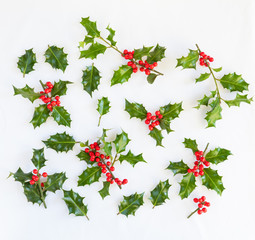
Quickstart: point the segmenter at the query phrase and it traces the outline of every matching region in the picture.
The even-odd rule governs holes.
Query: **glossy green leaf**
[[[211,91],[211,95],[208,96],[204,95],[204,97],[200,100],[198,100],[198,106],[194,107],[198,109],[202,106],[200,105],[208,106],[210,100],[215,97],[216,93],[216,91]]]
[[[59,96],[66,95],[67,87],[68,84],[72,84],[72,82],[68,81],[64,81],[60,80],[57,82],[55,82],[51,92],[51,96]]]
[[[252,102],[252,98],[247,98],[247,94],[245,95],[241,95],[237,93],[236,97],[234,98],[236,99],[230,100],[225,100],[225,102],[229,107],[233,106],[237,106],[240,107],[240,103],[243,102],[249,104]]]
[[[13,175],[13,176],[16,182],[17,181],[22,183],[22,184],[26,182],[31,180],[32,178],[32,174],[33,176],[32,172],[26,173],[25,174],[21,168],[19,168],[15,173],[11,173],[10,176]]]
[[[206,117],[204,118],[207,120],[208,126],[206,127],[215,127],[215,125],[216,121],[222,118],[221,114],[222,108],[221,109],[219,98],[217,98],[217,99],[210,104],[210,105],[212,108],[212,110],[206,113]]]
[[[78,186],[82,186],[89,185],[93,183],[98,181],[101,176],[101,168],[97,166],[93,167],[91,167],[86,169],[79,177],[78,184]]]
[[[62,125],[70,127],[71,121],[70,114],[63,108],[65,107],[59,106],[55,106],[54,108],[53,106],[52,116],[54,119],[58,124],[58,125]]]
[[[98,106],[97,111],[99,112],[100,116],[104,115],[108,113],[111,106],[110,107],[110,102],[107,97],[102,97],[102,98],[98,100]]]
[[[209,78],[211,74],[212,73],[203,73],[205,74],[201,74],[200,77],[196,78],[196,82],[201,82]]]
[[[93,59],[98,58],[96,57],[100,54],[102,54],[106,51],[107,47],[101,44],[96,42],[96,43],[91,44],[89,48],[86,50],[81,51],[80,54],[80,58],[89,58],[93,60]]]
[[[44,148],[40,149],[33,149],[33,156],[31,160],[36,168],[38,170],[39,170],[43,167],[45,166],[45,162],[48,160],[45,159],[44,152]]]
[[[161,146],[163,147],[162,143],[163,137],[160,129],[159,131],[157,128],[155,128],[151,131],[150,131],[149,135],[154,139],[156,140],[156,146]]]
[[[230,151],[226,149],[221,148],[217,147],[219,148],[215,148],[215,149],[210,151],[206,154],[205,159],[209,162],[213,164],[217,164],[222,162],[226,160],[227,160],[228,156],[231,155],[232,155]]]
[[[166,48],[165,47],[161,47],[158,43],[155,48],[150,52],[148,58],[147,56],[147,61],[149,64],[153,64],[152,63],[161,61],[164,57],[165,59],[165,52]]]
[[[188,165],[183,162],[183,160],[179,161],[181,162],[170,162],[169,166],[166,168],[170,170],[175,174],[173,175],[180,174],[186,174],[189,168]]]
[[[174,131],[170,128],[170,126],[171,120],[166,118],[164,118],[160,120],[160,126],[162,130],[166,130],[168,134],[169,133]]]
[[[162,107],[160,107],[160,113],[162,114],[163,118],[167,119],[172,120],[178,117],[180,113],[183,109],[182,108],[182,102],[179,103],[171,104],[170,103]]]
[[[105,142],[104,145],[103,149],[106,154],[106,155],[111,156],[112,154],[112,146],[111,142]]]
[[[107,181],[103,183],[103,187],[99,192],[100,196],[101,194],[102,199],[103,199],[109,195],[111,194],[109,192],[110,182],[107,182]]]
[[[122,65],[118,70],[114,71],[114,74],[111,80],[111,86],[115,85],[116,84],[123,84],[123,83],[128,81],[131,76],[133,72],[133,70],[130,66],[124,65]]]
[[[197,150],[198,152],[198,146],[196,140],[189,139],[185,138],[183,143],[185,146],[185,148],[188,148],[192,150],[194,154]]]
[[[151,47],[147,47],[143,46],[143,48],[138,49],[134,49],[134,53],[133,58],[136,60],[140,60],[143,58],[141,57],[148,56],[150,55],[151,48],[152,50],[153,46]]]
[[[195,181],[195,177],[193,173],[186,173],[188,174],[184,175],[182,181],[180,183],[180,188],[181,186],[179,194],[181,198],[182,199],[187,198],[192,192],[196,187]]]
[[[125,100],[125,111],[129,112],[130,118],[136,117],[134,118],[138,118],[142,120],[146,119],[147,115],[147,111],[143,105],[138,103],[131,103],[127,100]]]
[[[90,43],[94,43],[94,38],[89,36],[85,36],[84,42],[86,45]]]
[[[44,105],[39,105],[39,106],[35,108],[34,114],[32,119],[31,122],[33,124],[34,128],[38,127],[45,122],[46,122],[46,121],[50,114],[50,111],[48,109],[46,104],[42,104]]]
[[[218,72],[220,72],[222,69],[222,67],[218,68],[213,68],[213,71]]]
[[[79,151],[81,152],[76,156],[81,160],[79,161],[84,161],[88,164],[91,165],[95,163],[90,161],[90,157],[89,153],[86,153],[86,152],[82,150],[83,151]]]
[[[109,26],[106,28],[109,32],[109,36],[108,34],[107,40],[109,40],[112,46],[115,46],[116,45],[116,41],[113,40],[113,39],[115,35],[115,31],[111,28]]]
[[[21,96],[28,99],[32,102],[33,102],[41,96],[39,93],[34,92],[34,88],[30,88],[27,84],[24,88],[21,88],[19,89],[14,86],[13,87],[14,91],[14,95],[19,95],[17,94],[23,95]]]
[[[147,76],[147,79],[148,83],[153,84],[155,80],[158,75],[153,73],[151,73],[151,74]]]
[[[84,26],[87,32],[87,34],[94,38],[95,37],[99,37],[100,35],[100,33],[97,28],[96,22],[93,22],[89,20],[89,17],[85,18],[82,18],[81,24]]]
[[[122,163],[124,160],[131,164],[133,167],[139,162],[146,162],[143,157],[142,154],[136,155],[134,155],[129,149],[129,152],[125,155],[120,155],[119,160]]]
[[[38,185],[32,185],[28,182],[27,182],[23,184],[24,192],[24,193],[27,198],[28,202],[32,202],[33,204],[36,203],[40,205],[44,202],[41,199],[40,191],[39,190]],[[43,193],[44,197],[46,196],[46,192]]]
[[[24,78],[26,73],[27,74],[34,70],[33,68],[36,62],[36,56],[34,52],[33,53],[33,49],[28,49],[30,50],[25,50],[25,54],[20,57],[18,63],[17,62],[18,67],[22,73],[23,75]]]
[[[199,51],[197,50],[193,50],[189,49],[189,53],[187,57],[182,57],[178,59],[177,60],[177,65],[176,67],[180,66],[184,68],[182,69],[188,68],[192,68],[196,69],[196,64],[199,58]]]
[[[219,80],[223,87],[231,91],[237,91],[242,92],[246,90],[248,90],[248,86],[249,84],[243,79],[241,75],[237,75],[236,73],[230,73],[227,75],[225,75],[220,79]]]
[[[62,186],[67,179],[67,178],[64,172],[60,172],[62,173],[56,173],[52,175],[48,175],[47,177],[47,181],[43,184],[45,185],[44,190],[46,191],[50,191],[55,193],[58,190],[62,189]]]
[[[128,137],[128,134],[123,131],[122,132],[122,133],[117,135],[115,140],[112,142],[115,144],[116,152],[119,153],[120,153],[126,150],[126,147],[130,140]]]

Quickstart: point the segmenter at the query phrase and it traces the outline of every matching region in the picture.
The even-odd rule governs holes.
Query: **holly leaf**
[[[173,132],[173,131],[170,127],[171,120],[169,119],[164,118],[160,120],[160,125],[161,129],[163,129],[167,131],[167,133]]]
[[[68,54],[64,53],[63,48],[59,48],[56,46],[48,46],[48,48],[45,53],[44,55],[46,59],[45,62],[47,62],[55,69],[59,69],[63,71],[64,72],[68,64],[67,59],[67,55]]]
[[[179,194],[181,198],[182,199],[187,198],[196,187],[195,181],[195,177],[193,173],[186,173],[188,174],[184,175],[182,181],[180,183],[180,188],[181,186]]]
[[[70,115],[64,108],[65,107],[59,106],[55,106],[54,108],[53,106],[52,116],[54,119],[58,124],[58,125],[62,125],[70,127],[71,122]]]
[[[139,194],[137,193],[127,196],[123,196],[124,198],[124,199],[121,203],[120,201],[119,210],[118,214],[122,214],[126,216],[127,218],[130,215],[135,215],[135,213],[138,209],[138,208],[144,204],[143,198],[144,194],[144,193]]]
[[[111,156],[112,155],[111,151],[112,153],[112,146],[111,142],[104,142],[104,146],[103,149],[106,154],[106,155]]]
[[[48,148],[54,149],[55,151],[60,152],[67,152],[70,150],[72,150],[76,142],[73,137],[69,135],[65,132],[61,133],[58,133],[54,135],[51,135],[49,139],[43,142],[46,146]]]
[[[23,184],[24,192],[25,196],[26,196],[28,201],[34,203],[32,204],[36,203],[40,205],[44,202],[41,199],[40,193],[39,189],[37,185],[32,185],[28,182],[27,182]],[[46,196],[46,192],[43,192],[44,197]]]
[[[88,168],[79,176],[78,185],[78,186],[82,186],[89,185],[93,183],[98,181],[101,176],[101,168],[97,166],[89,168]]]
[[[87,213],[88,211],[87,206],[83,204],[84,197],[82,197],[77,193],[73,192],[72,188],[70,191],[63,190],[64,194],[64,198],[63,199],[65,202],[68,208],[69,212],[69,214],[73,214],[72,213],[77,216],[86,216],[87,220],[88,218]]]
[[[100,33],[97,28],[96,22],[93,22],[89,20],[89,17],[85,18],[82,18],[81,24],[84,26],[87,32],[87,34],[94,38],[95,37],[99,37],[100,35]]]
[[[35,108],[34,114],[32,120],[30,122],[33,124],[34,128],[38,127],[45,122],[46,122],[47,118],[49,117],[50,111],[48,109],[46,104],[42,104],[44,105],[39,105],[39,106]]]
[[[215,149],[210,151],[206,154],[205,159],[209,162],[213,164],[217,164],[222,162],[226,160],[227,160],[228,156],[231,155],[232,155],[230,151],[226,149],[221,148],[217,147],[219,148],[215,148]]]
[[[111,28],[109,26],[106,28],[109,32],[109,36],[108,34],[107,40],[109,40],[112,46],[115,46],[117,42],[113,40],[113,38],[115,35],[115,31]]]
[[[153,84],[155,80],[158,75],[153,73],[151,73],[151,74],[147,76],[147,79],[148,83]]]
[[[117,135],[115,140],[112,142],[115,144],[116,152],[119,153],[120,153],[126,150],[126,147],[130,140],[128,137],[128,134],[123,131],[122,132],[122,133]]]
[[[40,149],[33,149],[33,156],[31,160],[33,163],[37,170],[39,170],[43,167],[45,166],[45,162],[47,161],[44,156],[44,148]]]
[[[33,176],[32,172],[26,173],[25,174],[21,168],[19,168],[14,174],[12,173],[11,172],[10,177],[12,174],[16,182],[17,181],[22,183],[22,184],[26,182],[31,180],[32,178],[32,174]]]
[[[189,49],[189,53],[187,57],[182,57],[178,59],[177,60],[177,66],[175,67],[181,66],[184,68],[182,69],[188,68],[192,68],[196,69],[196,64],[199,58],[199,51],[197,50],[193,50]]]
[[[150,52],[148,57],[147,60],[148,63],[151,64],[155,62],[159,62],[160,61],[164,58],[165,58],[165,52],[166,48],[165,47],[161,47],[158,43],[155,48]]]
[[[200,77],[196,78],[196,83],[199,82],[201,82],[209,78],[211,74],[212,73],[203,73],[205,74],[201,74]]]
[[[101,194],[102,199],[103,199],[109,195],[111,194],[109,192],[110,182],[107,182],[107,181],[103,183],[103,187],[99,192],[100,196]]]
[[[222,69],[222,67],[218,68],[213,68],[213,71],[218,72],[220,72]]]
[[[220,105],[220,101],[219,98],[215,98],[217,99],[213,101],[210,105],[212,108],[212,110],[206,113],[206,115],[205,119],[207,120],[208,124],[207,128],[208,127],[215,127],[215,125],[216,121],[222,118],[221,113],[222,109]]]
[[[82,80],[83,88],[86,91],[92,96],[92,93],[97,89],[100,82],[100,78],[101,78],[99,70],[92,64],[92,66],[88,66],[83,72]]]
[[[150,198],[149,198],[153,205],[153,209],[156,206],[162,205],[166,201],[164,200],[169,199],[168,194],[169,189],[171,185],[170,185],[168,180],[167,180],[163,182],[160,181],[159,183],[151,192]]]
[[[186,174],[189,168],[188,165],[183,162],[183,160],[179,161],[181,162],[170,162],[169,166],[166,168],[170,170],[175,174],[173,175],[180,174]]]
[[[89,36],[85,36],[84,42],[86,45],[90,43],[94,43],[94,38]]]
[[[118,70],[114,71],[114,74],[111,80],[111,86],[112,86],[119,83],[122,84],[125,82],[127,82],[131,76],[132,72],[133,74],[133,70],[130,66],[124,65],[122,65]]]
[[[243,102],[248,103],[246,104],[250,104],[252,102],[252,98],[248,99],[247,96],[248,95],[241,95],[237,93],[236,97],[234,98],[236,99],[230,100],[225,100],[225,102],[229,107],[233,106],[237,106],[240,107],[240,103]]]
[[[162,146],[163,148],[162,141],[163,137],[161,131],[156,128],[155,128],[151,131],[150,131],[149,135],[154,139],[156,140],[156,146]]]
[[[65,81],[59,80],[59,82],[55,82],[51,92],[51,96],[59,96],[66,95],[67,88],[67,84],[71,84],[73,83],[69,81]]]
[[[182,102],[179,103],[171,104],[170,103],[162,107],[160,107],[160,112],[162,115],[164,120],[165,117],[165,119],[172,120],[178,117],[180,113],[183,109],[182,108]]]
[[[110,107],[110,102],[107,97],[102,97],[102,98],[98,100],[98,106],[97,111],[99,112],[100,116],[104,115],[108,113],[111,106]]]
[[[24,88],[21,88],[19,89],[14,86],[13,87],[14,91],[14,95],[18,95],[18,94],[22,95],[22,97],[29,99],[32,103],[41,96],[39,93],[34,92],[34,88],[30,88],[27,84]]]
[[[62,189],[62,185],[63,185],[67,178],[64,172],[60,172],[62,173],[56,173],[52,175],[48,175],[47,177],[47,181],[43,184],[45,184],[45,186],[44,190],[46,191],[50,191],[54,193],[58,190]]]
[[[35,70],[33,68],[35,63],[37,63],[36,60],[36,56],[34,52],[33,53],[33,49],[28,49],[30,50],[25,50],[25,54],[20,57],[19,56],[19,61],[17,63],[18,67],[22,73],[24,78],[26,73],[27,75],[30,72]]]
[[[97,55],[102,54],[106,51],[107,47],[106,46],[96,42],[96,43],[91,44],[89,48],[86,50],[81,51],[80,54],[80,58],[89,58],[93,60],[93,59],[97,58]]]
[[[196,142],[196,140],[189,139],[185,138],[183,143],[186,149],[187,148],[188,148],[192,150],[193,152],[194,153],[198,151],[198,146]]]
[[[134,49],[134,53],[133,57],[135,60],[139,60],[143,58],[141,57],[148,56],[150,55],[150,52],[153,47],[154,46],[150,47],[147,47],[143,46],[143,48],[138,49]]]
[[[76,156],[81,160],[79,161],[84,161],[88,164],[91,165],[95,163],[90,161],[90,157],[89,153],[87,153],[84,151],[80,151],[80,153]]]
[[[138,103],[131,103],[127,100],[125,100],[125,111],[129,112],[130,118],[136,117],[134,118],[138,118],[142,120],[146,119],[147,115],[147,111],[143,105]]]
[[[198,100],[198,106],[194,107],[198,109],[199,109],[201,105],[208,106],[210,99],[215,97],[216,93],[216,91],[211,91],[211,95],[207,96],[205,94],[204,97],[200,100]]]
[[[134,155],[129,149],[129,152],[125,155],[120,155],[119,160],[121,163],[125,160],[130,163],[133,167],[139,162],[143,162],[147,163],[146,162],[143,157],[142,154],[136,155]]]
[[[210,168],[206,168],[203,170],[205,175],[201,176],[202,182],[202,184],[208,188],[209,189],[215,190],[219,195],[221,195],[224,189],[225,189],[222,182],[222,177],[218,175],[217,171],[212,169],[209,167]]]
[[[230,73],[227,75],[225,75],[220,79],[219,80],[224,88],[225,88],[231,91],[237,91],[242,92],[246,90],[248,90],[248,86],[249,84],[243,79],[241,75],[237,75],[236,73]]]

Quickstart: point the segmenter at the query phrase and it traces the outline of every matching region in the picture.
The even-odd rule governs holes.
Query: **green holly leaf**
[[[19,89],[14,86],[13,87],[14,91],[14,95],[18,95],[19,94],[23,96],[25,98],[29,99],[32,103],[41,96],[39,93],[34,92],[34,88],[30,88],[27,84],[24,88],[21,88]]]
[[[41,197],[39,189],[37,185],[32,185],[28,182],[27,182],[23,184],[24,192],[25,196],[26,196],[28,201],[34,203],[32,204],[36,203],[40,205],[44,202],[41,199]],[[44,197],[46,196],[46,192],[43,192]]]
[[[143,105],[138,103],[131,103],[127,100],[125,100],[125,111],[129,112],[130,118],[136,117],[134,118],[138,118],[142,120],[146,119],[147,115],[147,111]]]
[[[213,68],[213,71],[218,72],[220,72],[222,69],[222,67],[218,68]]]
[[[64,72],[68,64],[67,59],[67,55],[68,54],[64,53],[63,48],[59,48],[55,46],[48,46],[48,48],[45,53],[45,55],[44,55],[46,59],[45,62],[47,62],[55,69],[59,69],[63,71]]]
[[[101,176],[101,168],[97,166],[89,168],[88,168],[79,176],[78,185],[78,186],[82,186],[89,185],[93,183],[98,181]]]
[[[162,205],[166,201],[164,200],[169,199],[168,194],[169,189],[171,185],[170,185],[168,180],[167,180],[163,182],[160,181],[159,183],[151,192],[150,198],[149,198],[153,205],[153,209],[156,206]]]
[[[93,22],[89,20],[89,17],[85,18],[82,18],[81,24],[84,26],[87,32],[87,34],[94,38],[95,37],[99,37],[100,35],[100,33],[97,28],[96,23],[97,22]]]
[[[225,88],[231,91],[237,91],[242,92],[246,90],[248,90],[248,86],[249,84],[243,79],[241,75],[237,75],[236,73],[230,73],[227,75],[225,75],[220,79],[219,80],[224,88]]]
[[[56,173],[52,175],[48,175],[47,177],[47,181],[43,184],[45,184],[45,186],[44,190],[46,191],[50,191],[54,193],[58,190],[62,189],[62,186],[67,179],[67,178],[64,172],[60,172],[62,173]]]
[[[156,140],[156,146],[161,146],[163,147],[162,143],[163,137],[160,129],[159,131],[157,128],[155,128],[151,131],[150,131],[149,135],[154,139]]]
[[[183,143],[185,146],[185,148],[188,148],[192,150],[194,154],[197,150],[198,152],[198,146],[196,142],[196,140],[189,139],[185,138]]]
[[[92,93],[97,89],[100,82],[100,78],[101,78],[99,70],[92,64],[92,66],[88,66],[83,72],[82,80],[83,88],[86,91],[92,96]]]
[[[114,74],[111,80],[111,86],[112,86],[119,83],[122,84],[125,82],[127,82],[131,76],[132,72],[133,74],[133,70],[130,66],[124,65],[122,65],[118,70],[114,71]]]
[[[153,73],[151,73],[151,74],[147,76],[147,79],[148,83],[153,84],[155,80],[158,75]]]
[[[136,155],[134,155],[129,149],[129,152],[125,155],[120,155],[119,160],[122,163],[124,160],[128,162],[134,167],[136,163],[137,164],[139,162],[143,162],[147,163],[146,162],[143,157],[142,154]]]
[[[67,88],[67,84],[71,84],[73,83],[69,81],[65,81],[59,80],[59,82],[55,82],[51,92],[51,96],[59,96],[66,95]]]
[[[110,107],[110,102],[107,97],[102,97],[102,98],[98,100],[98,106],[97,111],[99,112],[100,116],[104,115],[108,113],[111,106]]]
[[[107,47],[101,44],[96,42],[96,43],[91,44],[89,48],[86,50],[81,51],[80,54],[80,58],[89,58],[93,60],[93,59],[97,58],[97,55],[102,54],[106,51]]]
[[[173,175],[180,174],[186,174],[189,168],[188,165],[183,162],[183,160],[179,161],[181,162],[170,162],[169,166],[166,168],[170,170],[175,174]]]
[[[31,180],[32,178],[32,174],[33,176],[32,172],[26,173],[25,174],[21,168],[20,168],[13,174],[14,173],[10,173],[10,177],[12,174],[15,180],[16,181],[23,183],[22,184],[26,182]]]
[[[65,107],[59,106],[55,106],[54,108],[53,106],[52,116],[54,119],[58,124],[58,125],[62,125],[70,127],[71,122],[70,115],[64,108]]]
[[[228,156],[231,155],[232,155],[230,151],[226,149],[221,148],[217,147],[219,148],[215,148],[215,149],[210,151],[206,154],[205,159],[209,162],[213,164],[217,164],[222,162],[226,160],[227,160]]]
[[[30,50],[25,50],[25,54],[20,57],[18,63],[17,62],[18,67],[23,74],[23,76],[24,78],[26,73],[27,74],[32,71],[34,71],[34,69],[33,68],[35,63],[37,63],[36,60],[36,56],[34,52],[33,53],[33,49],[28,49]]]
[[[137,193],[127,196],[123,196],[124,198],[124,199],[121,203],[120,201],[119,210],[118,214],[122,214],[126,216],[127,218],[130,215],[135,215],[135,213],[138,209],[138,208],[144,204],[143,198],[144,194],[144,193],[139,194]]]
[[[250,104],[252,102],[252,98],[248,99],[247,96],[248,95],[241,95],[237,93],[236,97],[234,98],[236,99],[230,100],[225,100],[225,104],[226,102],[229,107],[233,106],[237,106],[240,107],[240,103],[243,102]]]
[[[128,134],[123,131],[122,132],[122,133],[117,135],[115,140],[112,142],[115,144],[116,152],[119,153],[120,153],[126,150],[126,147],[130,140],[128,137]]]
[[[105,155],[111,156],[112,155],[111,151],[112,153],[112,146],[111,142],[104,142],[104,144],[103,151],[107,154]]]
[[[159,62],[160,61],[164,58],[165,58],[165,52],[166,48],[165,47],[161,47],[158,43],[155,48],[150,52],[148,57],[147,60],[148,63],[151,64],[155,62]]]
[[[58,152],[67,152],[70,150],[72,150],[76,142],[73,137],[69,135],[65,132],[61,133],[58,133],[54,135],[51,135],[49,139],[45,141],[43,141],[47,148],[49,148],[53,149]]]
[[[111,194],[109,192],[110,182],[105,182],[103,183],[103,187],[99,192],[100,196],[101,194],[102,199],[103,199],[109,195]]]
[[[141,57],[148,56],[150,55],[150,52],[153,47],[154,46],[150,47],[147,47],[143,46],[143,48],[138,49],[134,49],[134,53],[133,57],[135,60],[139,60],[143,58]]]
[[[189,53],[187,57],[182,57],[176,60],[179,62],[177,62],[177,66],[175,67],[181,66],[184,68],[182,69],[188,68],[192,68],[196,69],[196,64],[199,58],[199,51],[197,50],[193,50],[189,49]]]
[[[198,106],[194,107],[198,109],[202,106],[200,105],[208,106],[210,99],[214,98],[216,94],[216,91],[211,91],[211,95],[208,96],[204,95],[204,97],[200,100],[198,100]]]
[[[45,122],[46,122],[46,121],[50,114],[50,111],[48,109],[46,104],[42,104],[44,105],[39,105],[39,106],[35,108],[34,114],[32,120],[30,122],[33,124],[34,128],[38,127]]]
[[[184,175],[182,181],[180,183],[180,188],[181,186],[179,194],[181,198],[182,199],[187,198],[196,187],[195,181],[195,177],[193,173],[186,173],[188,174]]]
[[[45,162],[47,161],[44,156],[44,148],[40,149],[33,149],[33,156],[31,160],[33,163],[37,170],[39,170],[43,167],[45,166]]]
[[[222,177],[218,175],[217,171],[210,168],[206,168],[203,170],[205,175],[201,176],[202,181],[203,182],[201,183],[209,189],[215,190],[219,195],[221,195],[224,189],[225,189],[222,182]]]
[[[196,78],[196,83],[199,82],[201,82],[209,78],[211,74],[212,73],[203,73],[205,74],[201,74],[200,77]]]
[[[113,40],[113,38],[115,35],[115,31],[111,28],[109,26],[106,28],[109,32],[109,36],[108,34],[107,40],[109,40],[112,46],[115,46],[117,42]]]
[[[92,43],[93,45],[94,41],[94,38],[89,36],[85,36],[84,42],[86,45],[90,43]],[[83,47],[84,47],[84,46],[83,45]]]
[[[169,119],[164,118],[160,120],[160,126],[162,130],[166,130],[168,134],[169,133],[174,131],[170,128],[170,126],[171,120]]]
[[[86,216],[87,220],[88,219],[87,212],[88,212],[87,205],[84,205],[83,203],[84,197],[82,197],[77,193],[73,192],[73,190],[67,191],[63,190],[64,194],[64,198],[63,199],[65,202],[68,208],[69,212],[69,214],[74,214],[77,216]]]
[[[160,112],[162,115],[164,120],[165,117],[165,119],[172,120],[178,117],[180,113],[183,109],[182,108],[182,102],[179,103],[171,104],[170,103],[162,107],[160,107]]]
[[[210,105],[212,108],[212,110],[206,113],[206,115],[205,119],[207,120],[208,124],[207,128],[208,127],[215,127],[215,125],[216,121],[222,118],[221,113],[222,109],[220,105],[220,101],[219,98],[215,98],[217,99],[213,101]]]
[[[80,151],[80,153],[76,156],[81,160],[79,161],[84,161],[88,164],[91,165],[95,163],[90,161],[90,157],[89,153],[87,153],[84,151]]]

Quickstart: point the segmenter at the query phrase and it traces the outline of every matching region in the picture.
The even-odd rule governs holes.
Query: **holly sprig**
[[[226,103],[230,107],[235,106],[240,107],[240,103],[244,102],[250,104],[253,98],[248,98],[248,94],[243,94],[244,91],[248,91],[248,84],[242,77],[242,76],[235,73],[236,72],[227,74],[217,78],[216,74],[222,70],[222,67],[218,68],[212,68],[210,64],[215,60],[200,50],[199,46],[196,43],[197,50],[189,50],[188,56],[177,59],[177,67],[181,66],[184,69],[191,68],[196,69],[197,63],[199,62],[201,66],[206,67],[209,71],[201,74],[196,80],[196,83],[204,81],[211,77],[215,85],[215,90],[211,91],[210,94],[204,96],[202,99],[198,100],[198,104],[195,108],[199,109],[201,106],[205,106],[209,108],[209,110],[206,114],[207,127],[215,127],[216,121],[222,118],[221,111],[222,113],[222,102]],[[228,100],[222,97],[222,93],[220,91],[220,86],[232,92],[236,92],[236,95],[234,99]]]
[[[17,63],[18,67],[23,75],[23,79],[25,76],[25,75],[35,70],[33,68],[36,62],[36,54],[34,53],[32,47],[31,49],[25,50],[25,54],[20,57],[19,56],[19,61]]]
[[[100,124],[102,116],[108,113],[110,109],[111,108],[109,99],[106,97],[102,97],[102,98],[98,100],[97,110],[100,115],[98,123],[98,126],[100,126]]]

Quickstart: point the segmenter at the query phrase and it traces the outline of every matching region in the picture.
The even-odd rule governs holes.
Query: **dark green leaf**
[[[210,99],[214,98],[216,94],[216,91],[211,91],[211,95],[208,96],[204,95],[204,97],[200,100],[198,100],[198,106],[194,107],[198,109],[199,109],[201,105],[208,106]]]
[[[127,100],[125,100],[125,111],[129,112],[130,118],[134,117],[138,118],[142,120],[146,119],[147,113],[147,111],[143,105],[138,103],[131,103]]]
[[[239,107],[241,102],[244,102],[250,104],[252,102],[252,98],[248,99],[247,96],[248,95],[240,95],[238,92],[235,98],[236,99],[230,100],[225,100],[225,101],[229,107],[233,106],[237,106]]]
[[[111,151],[112,153],[112,146],[111,142],[105,142],[104,145],[103,149],[106,154],[106,155],[111,156],[112,155]]]
[[[189,168],[188,165],[183,162],[183,160],[179,161],[181,162],[170,162],[169,166],[166,168],[170,170],[175,174],[173,175],[180,174],[186,174]]]
[[[113,38],[115,35],[115,31],[111,28],[109,26],[106,28],[109,32],[109,36],[108,34],[107,40],[109,40],[112,46],[115,46],[116,45],[116,41],[113,40]]]
[[[180,183],[180,188],[181,186],[179,194],[181,198],[182,199],[187,198],[196,187],[195,181],[195,177],[193,173],[186,173],[188,174],[184,175],[182,181]]]
[[[237,75],[236,73],[230,73],[227,75],[225,75],[220,79],[219,80],[224,88],[225,88],[231,91],[236,91],[243,92],[244,90],[248,90],[248,86],[249,84],[243,79],[241,75]]]
[[[153,64],[152,63],[161,61],[165,56],[165,52],[166,48],[165,47],[161,47],[158,43],[155,48],[151,51],[149,57],[148,55],[147,61],[149,64]]]
[[[129,149],[129,152],[125,155],[120,155],[119,160],[121,163],[125,160],[130,163],[133,167],[139,162],[146,162],[143,157],[142,154],[136,155],[134,155]]]
[[[178,62],[176,67],[181,66],[184,68],[182,69],[188,68],[192,68],[196,69],[196,64],[199,58],[199,51],[197,50],[193,50],[189,49],[189,53],[187,57],[182,57],[176,60],[178,61]]]
[[[215,127],[215,125],[216,121],[222,118],[221,114],[222,108],[221,109],[219,98],[217,98],[217,99],[210,104],[210,105],[212,108],[212,110],[206,113],[206,115],[205,119],[207,120],[208,124],[207,128],[208,127]]]
[[[105,182],[103,183],[103,187],[99,192],[100,196],[101,194],[102,199],[103,199],[109,195],[110,195],[109,192],[110,182]]]
[[[153,47],[154,46],[150,47],[147,47],[143,46],[143,48],[138,49],[134,49],[134,56],[133,56],[135,60],[139,60],[143,58],[141,57],[148,56],[151,54],[149,53],[150,51]]]
[[[33,176],[32,172],[26,173],[25,174],[21,168],[19,168],[14,174],[12,173],[9,175],[13,175],[13,176],[16,182],[17,181],[22,183],[22,184],[26,182],[31,180],[32,178],[32,174]]]
[[[94,59],[98,56],[96,55],[102,54],[106,51],[107,47],[103,45],[96,42],[96,43],[91,44],[91,46],[86,50],[81,51],[80,54],[80,58],[87,58]]]
[[[213,71],[218,72],[220,72],[222,69],[222,67],[218,68],[213,68]]]
[[[24,75],[34,70],[33,68],[35,63],[37,63],[36,60],[36,56],[34,52],[33,53],[33,49],[28,49],[30,50],[25,50],[25,54],[20,57],[18,63],[17,62],[18,67],[22,73],[23,75],[24,78],[26,76]]]
[[[211,74],[212,73],[203,73],[205,74],[201,74],[199,78],[196,78],[196,82],[200,82],[205,80],[209,78]]]
[[[24,192],[24,193],[26,196],[28,201],[34,203],[32,204],[36,203],[40,205],[44,202],[41,199],[40,192],[38,186],[39,185],[32,185],[28,182],[27,182],[23,184]],[[43,193],[44,197],[46,196],[46,192]]]
[[[87,164],[92,165],[93,163],[95,163],[90,161],[90,157],[89,153],[87,153],[84,151],[80,151],[80,152],[77,156],[80,160],[81,161],[85,161]]]
[[[47,181],[43,184],[45,184],[45,191],[50,191],[55,193],[58,190],[62,189],[62,185],[63,185],[67,178],[64,172],[60,172],[62,173],[56,173],[52,175],[48,175],[47,177]]]
[[[215,149],[208,152],[205,157],[206,160],[211,163],[216,164],[220,163],[226,160],[227,160],[228,156],[232,154],[231,153],[229,150],[221,148],[217,147],[219,148],[215,148]]]
[[[33,124],[34,128],[38,127],[45,122],[46,122],[47,118],[49,117],[50,111],[48,109],[46,104],[42,104],[44,105],[39,105],[39,106],[35,108],[34,114],[32,119],[31,122]]]
[[[111,80],[111,86],[112,86],[119,83],[122,84],[125,82],[127,82],[131,76],[132,72],[133,74],[133,70],[130,66],[124,65],[122,65],[118,70],[114,71],[114,74]]]
[[[100,116],[104,115],[108,113],[110,108],[110,102],[107,97],[102,97],[102,98],[98,100],[98,106],[97,111],[99,112]]]
[[[85,18],[82,18],[81,24],[84,26],[87,32],[87,34],[94,38],[95,37],[99,37],[100,35],[100,33],[97,28],[96,23],[97,22],[93,22],[89,20],[89,17]]]
[[[71,84],[73,83],[69,81],[65,81],[59,80],[59,82],[55,82],[51,92],[51,96],[59,96],[66,95],[67,88],[67,84]]]
[[[78,185],[78,186],[82,186],[89,185],[93,183],[98,181],[101,176],[101,168],[97,166],[89,168],[88,168],[79,176]]]
[[[28,99],[32,102],[33,102],[41,96],[39,93],[34,92],[34,89],[29,87],[27,84],[24,88],[21,88],[19,89],[13,86],[14,90],[14,95],[18,95],[19,94],[23,96],[23,97]]]
[[[147,79],[148,83],[152,84],[152,82],[153,84],[155,80],[158,75],[153,73],[149,74],[151,75],[148,75]]]
[[[33,149],[33,156],[31,160],[33,163],[37,170],[39,170],[43,167],[45,166],[45,162],[47,161],[44,156],[44,148],[40,149]]]
[[[196,142],[196,140],[188,139],[186,137],[183,143],[185,146],[185,148],[188,148],[192,150],[194,154],[197,150],[198,152],[198,146]]]
[[[53,106],[52,116],[54,119],[58,124],[58,125],[62,125],[70,127],[71,120],[70,118],[70,114],[63,108],[65,107],[59,106],[55,106],[54,108]]]
[[[180,113],[183,109],[182,108],[182,102],[179,103],[171,104],[170,103],[162,107],[160,107],[160,112],[162,115],[164,120],[165,117],[165,119],[172,120],[178,117]]]
[[[122,133],[117,135],[115,140],[113,142],[115,145],[116,151],[117,153],[121,153],[121,152],[125,151],[126,147],[130,140],[128,137],[128,134],[123,131],[122,132]]]
[[[162,141],[163,137],[161,133],[161,131],[156,128],[155,128],[151,131],[150,131],[149,135],[156,140],[156,146],[162,146],[163,148]]]

